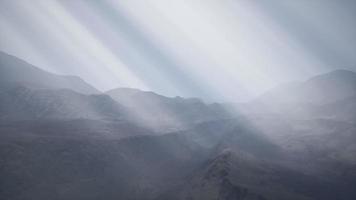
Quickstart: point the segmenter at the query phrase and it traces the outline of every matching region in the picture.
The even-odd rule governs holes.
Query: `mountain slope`
[[[354,113],[355,107],[354,101],[356,94],[356,73],[351,71],[343,70],[337,70],[331,72],[313,77],[304,82],[295,82],[283,85],[269,91],[252,101],[245,104],[238,105],[240,111],[247,115],[261,116],[276,115],[283,118],[306,119],[316,119],[321,118],[326,119],[343,120],[351,122],[355,122],[355,117]]]
[[[127,107],[134,113],[139,121],[148,125],[154,127],[158,130],[172,130],[170,131],[185,129],[199,123],[227,118],[231,118],[231,113],[226,110],[221,104],[213,104],[209,105],[198,99],[194,98],[183,98],[179,97],[171,98],[159,95],[155,93],[143,91],[137,89],[125,88],[119,88],[105,92],[118,102]]]
[[[352,196],[345,195],[346,190],[334,183],[326,181],[322,178],[292,170],[280,165],[254,158],[241,152],[234,152],[229,150],[225,150],[213,157],[212,157],[199,168],[195,170],[192,174],[181,186],[170,192],[158,199],[164,199],[181,200],[185,199],[198,200],[233,200],[237,199],[246,200],[283,200],[285,199],[292,200],[340,199],[347,199]],[[334,187],[334,191],[329,189]]]
[[[346,98],[351,97],[356,95],[356,73],[351,71],[343,70],[337,70],[324,74],[316,76],[304,82],[298,83],[298,82],[287,85],[283,85],[266,93],[254,101],[268,104],[319,104],[317,105],[332,103]]]
[[[21,85],[25,85],[28,87],[39,89],[70,89],[77,92],[85,94],[96,94],[100,93],[99,91],[90,85],[85,82],[80,78],[75,76],[70,76],[58,75],[47,72],[36,67],[20,59],[10,55],[0,52],[0,89],[5,87]]]
[[[122,139],[118,137],[109,137],[102,133],[100,137],[89,137],[85,135],[73,135],[65,129],[57,129],[55,138],[52,133],[32,134],[24,134],[19,137],[15,134],[1,135],[0,146],[0,177],[0,196],[5,199],[69,199],[73,200],[86,199],[105,199],[109,200],[120,199],[126,200],[135,199],[142,199],[153,200],[160,193],[167,190],[186,176],[195,166],[199,166],[206,157],[204,150],[180,134],[173,134],[161,136],[140,136]],[[118,128],[118,132],[123,131]]]
[[[86,95],[65,89],[58,90],[36,89],[31,89],[23,86],[19,86],[4,91],[0,91],[0,119],[5,120],[22,120],[29,119],[33,120],[56,119],[122,119],[127,114],[125,108],[106,95]]]

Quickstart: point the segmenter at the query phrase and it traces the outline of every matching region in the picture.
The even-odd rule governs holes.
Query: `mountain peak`
[[[59,75],[48,72],[28,63],[25,61],[14,56],[10,55],[6,53],[0,52],[0,76],[1,86],[4,87],[14,85],[25,85],[32,88],[37,89],[70,89],[77,92],[85,94],[96,94],[101,93],[96,89],[90,85],[80,78],[76,76]]]
[[[300,104],[298,103],[307,104],[317,104],[321,105],[335,102],[356,95],[356,73],[352,71],[341,69],[315,76],[304,82],[296,83],[292,85],[287,85],[283,87],[279,87],[268,92],[256,100],[265,103],[263,104],[271,105],[276,104],[277,106],[281,104]]]
[[[318,81],[343,81],[341,82],[349,81],[353,81],[356,85],[356,73],[352,71],[343,69],[337,69],[339,70],[330,71],[330,72],[313,77],[307,81],[305,82]]]
[[[329,72],[330,74],[334,73],[332,74],[352,74],[356,75],[356,73],[354,71],[345,69],[339,69]]]
[[[165,98],[169,98],[155,93],[151,91],[145,91],[135,88],[121,87],[119,88],[112,89],[104,93],[111,95],[123,95],[127,96],[138,95],[147,95],[160,97]]]

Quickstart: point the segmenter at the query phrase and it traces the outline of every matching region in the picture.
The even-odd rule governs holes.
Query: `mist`
[[[168,200],[356,200],[356,25],[356,2],[349,0],[317,0],[311,1],[259,0],[153,1],[39,0],[30,1],[12,0],[1,0],[0,8],[0,199],[15,200],[46,199],[85,200]]]
[[[338,3],[331,1],[303,1],[293,2],[275,1],[269,2],[260,0],[248,1],[243,0],[235,1],[173,2],[159,1],[146,2],[136,1],[41,1],[27,2],[6,0],[1,2],[1,19],[0,23],[1,35],[0,50],[23,59],[43,69],[62,74],[76,75],[103,91],[119,87],[127,87],[153,91],[169,96],[199,97],[212,101],[247,101],[282,83],[306,79],[314,75],[337,69],[355,69],[355,39],[356,29],[353,23],[355,16],[355,3],[345,0]]]

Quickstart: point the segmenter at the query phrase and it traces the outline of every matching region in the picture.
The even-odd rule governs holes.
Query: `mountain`
[[[171,98],[156,94],[152,92],[142,91],[137,89],[125,88],[120,88],[108,91],[105,93],[110,96],[122,105],[123,105],[130,109],[133,114],[137,117],[138,121],[159,130],[169,130],[173,131],[178,130],[185,129],[199,123],[216,120],[230,118],[232,117],[232,113],[227,110],[223,105],[217,104],[206,104],[198,98],[183,98],[179,97]]]
[[[327,119],[344,120],[354,122],[356,118],[353,113],[355,106],[354,101],[356,94],[356,73],[351,71],[343,70],[337,70],[331,72],[313,77],[306,81],[302,82],[297,82],[281,85],[278,87],[269,91],[252,101],[247,103],[238,105],[240,111],[245,114],[259,116],[266,115],[277,115],[283,118],[306,119],[316,119],[320,118]]]
[[[356,95],[356,73],[351,71],[345,70],[337,70],[324,74],[316,76],[304,82],[296,82],[281,86],[271,90],[255,100],[255,102],[270,104],[317,104],[319,105],[331,103],[351,97]]]
[[[127,113],[124,107],[106,95],[86,95],[66,89],[55,90],[41,89],[33,89],[23,86],[19,86],[6,90],[0,91],[0,120],[24,120],[29,119],[33,120],[56,119],[115,119],[123,119]]]
[[[81,78],[74,76],[57,75],[52,73],[47,72],[36,67],[16,57],[0,52],[0,89],[6,87],[24,85],[31,88],[40,89],[70,89],[79,93],[88,94],[99,94],[100,92],[96,89],[82,80]]]
[[[356,163],[353,155],[356,153],[356,144],[349,141],[354,141],[356,137],[356,102],[356,73],[351,71],[343,70],[338,70],[313,77],[304,82],[296,82],[284,85],[270,91],[255,100],[239,107],[243,114],[254,123],[254,127],[259,130],[275,144],[283,149],[290,155],[296,155],[295,159],[292,165],[295,167],[301,167],[308,171],[338,171],[342,174],[349,169],[340,166],[352,166]],[[297,164],[302,162],[309,163],[309,166]],[[341,167],[337,170],[333,169],[337,165]]]
[[[263,200],[267,199],[255,192],[256,191],[251,190],[245,186],[234,183],[231,179],[231,173],[233,172],[234,168],[233,164],[240,164],[238,163],[233,163],[233,153],[229,151],[225,151],[220,154],[214,158],[208,161],[201,169],[197,170],[197,173],[192,176],[188,182],[175,197],[171,197],[171,199],[185,199],[198,200],[202,199],[209,200],[221,199],[228,200],[242,199],[247,200]]]
[[[244,199],[248,200],[291,199],[340,199],[345,200],[355,196],[352,186],[347,186],[348,183],[340,182],[327,174],[323,176],[306,173],[290,169],[287,165],[269,159],[268,155],[254,150],[253,145],[264,146],[269,146],[268,141],[253,137],[240,136],[249,134],[248,127],[239,130],[240,123],[231,120],[219,122],[201,124],[193,130],[156,136],[139,136],[122,138],[106,134],[100,131],[89,134],[79,134],[70,127],[79,123],[50,126],[48,122],[32,132],[33,122],[26,126],[1,124],[1,132],[5,133],[4,128],[8,134],[1,134],[0,147],[0,162],[4,163],[0,169],[1,183],[0,196],[9,199],[118,199],[136,199],[155,200],[166,199],[177,200],[190,199],[197,200],[204,199],[221,200]],[[84,133],[88,130],[83,126],[77,127]],[[117,132],[121,132],[124,128],[117,126]],[[92,122],[87,122],[88,126],[97,126]],[[59,121],[51,121],[53,125]],[[351,170],[347,175],[353,175]],[[246,146],[239,147],[245,142]],[[350,176],[350,181],[355,180]],[[231,136],[235,138],[230,141]]]
[[[243,106],[242,114],[232,113],[232,108],[219,103],[207,104],[196,98],[171,98],[137,89],[121,88],[98,94],[82,81],[72,83],[70,78],[46,72],[8,55],[1,55],[0,120],[0,198],[12,200],[33,199],[88,199],[159,200],[163,199],[178,200],[188,199],[195,200],[231,200],[235,199],[254,200],[273,200],[294,199],[308,200],[355,199],[356,170],[356,139],[354,73],[342,70],[314,77],[307,81],[282,86]]]
[[[328,116],[332,119],[345,121],[354,122],[356,121],[356,96],[352,96],[329,104],[317,107],[315,111],[320,117],[324,116]]]
[[[228,137],[219,138],[219,135],[230,135],[230,133],[216,132],[210,124],[202,125],[201,131],[195,130],[191,132],[170,134],[159,136],[140,136],[125,138],[115,137],[114,134],[109,135],[104,132],[108,128],[87,134],[88,130],[87,126],[96,126],[94,122],[89,122],[84,126],[78,126],[79,122],[63,124],[56,121],[51,122],[56,126],[49,126],[48,122],[44,121],[44,125],[38,127],[37,131],[30,129],[37,125],[32,122],[26,126],[2,124],[1,127],[8,127],[6,132],[1,128],[0,153],[0,162],[4,163],[0,169],[1,185],[0,196],[9,199],[115,199],[144,199],[148,200],[161,199],[189,199],[198,200],[203,199],[222,200],[239,199],[266,199],[350,199],[352,187],[341,190],[344,195],[340,195],[339,189],[348,185],[344,184],[335,185],[335,178],[325,174],[332,182],[319,180],[321,176],[310,175],[288,169],[287,167],[274,164],[248,153],[251,149],[247,148],[238,151],[238,144],[256,143],[248,138],[241,138],[239,143],[232,142],[228,144],[233,150],[222,149],[217,152],[215,147],[221,139],[227,141]],[[215,143],[210,147],[206,145],[207,135],[205,130],[211,130],[215,135]],[[76,126],[83,134],[78,134],[70,126]],[[117,126],[117,134],[124,131],[123,127]],[[235,131],[237,141],[241,131]],[[352,172],[346,174],[352,181]],[[134,132],[129,130],[129,135]]]
[[[0,177],[0,196],[5,199],[71,199],[75,200],[82,199],[154,199],[160,194],[179,183],[197,166],[201,165],[207,156],[206,151],[183,135],[179,134],[171,134],[159,136],[138,136],[124,139],[97,132],[100,137],[83,134],[77,135],[70,130],[68,125],[58,129],[42,130],[42,133],[30,132],[27,126],[27,131],[19,135],[19,131],[8,134],[1,134],[0,147]],[[117,132],[124,131],[119,126]],[[15,126],[7,128],[12,131]]]
[[[337,185],[338,183],[328,181],[320,177],[287,168],[287,167],[251,157],[240,152],[234,152],[226,149],[215,156],[211,157],[191,174],[181,185],[166,193],[160,196],[159,200],[163,199],[182,200],[186,199],[199,200],[203,199],[210,200],[233,200],[237,199],[246,200],[285,200],[283,199],[298,200],[331,199],[350,199],[350,188],[342,188],[346,185]]]

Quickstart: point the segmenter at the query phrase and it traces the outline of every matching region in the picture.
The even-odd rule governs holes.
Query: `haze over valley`
[[[31,1],[0,0],[0,200],[356,200],[356,1],[350,0],[208,0],[202,1],[126,0],[35,0]]]
[[[354,187],[356,179],[356,122],[356,73],[344,70],[337,70],[300,82],[278,87],[251,101],[244,103],[206,103],[198,98],[166,97],[158,94],[137,89],[119,88],[102,93],[78,77],[57,75],[39,69],[13,56],[1,53],[1,73],[0,118],[1,186],[0,195],[6,199],[337,199],[351,199],[356,197]]]

